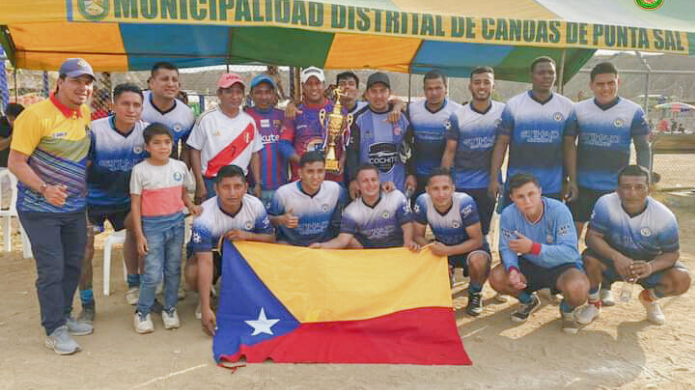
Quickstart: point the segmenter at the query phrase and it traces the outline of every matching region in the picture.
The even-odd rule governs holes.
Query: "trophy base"
[[[328,172],[332,173],[336,173],[340,172],[339,166],[339,162],[336,160],[329,160],[325,161],[325,170]]]

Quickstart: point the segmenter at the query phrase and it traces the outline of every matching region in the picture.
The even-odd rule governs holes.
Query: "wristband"
[[[43,182],[41,186],[40,185],[39,193],[41,193],[43,195],[45,191],[48,187],[48,184],[44,182]]]
[[[534,242],[533,242],[530,253],[537,256],[538,255],[541,253],[542,246],[540,243]]]
[[[519,269],[520,268],[518,268],[515,266],[511,266],[510,268],[509,266],[509,271],[515,270],[519,273],[521,273]]]
[[[650,270],[649,269],[649,274],[650,276],[653,272],[653,267],[652,267],[650,262],[645,263],[648,265]]]

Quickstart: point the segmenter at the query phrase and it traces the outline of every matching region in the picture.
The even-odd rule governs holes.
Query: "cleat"
[[[512,322],[522,323],[526,321],[531,314],[540,308],[541,303],[536,293],[532,293],[531,296],[532,300],[530,303],[526,304],[520,302],[519,307],[511,316]]]

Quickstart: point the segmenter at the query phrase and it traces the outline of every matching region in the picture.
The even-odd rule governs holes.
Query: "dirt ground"
[[[40,324],[38,304],[34,287],[35,267],[33,260],[23,260],[18,249],[13,252],[0,255],[0,389],[313,389],[635,389],[695,389],[695,327],[691,316],[695,309],[695,293],[691,290],[682,297],[665,299],[661,302],[668,320],[664,326],[654,326],[646,321],[644,310],[637,300],[605,309],[597,321],[581,330],[578,335],[564,335],[560,329],[558,307],[544,300],[544,307],[525,324],[516,325],[508,318],[516,303],[516,299],[501,305],[492,301],[493,291],[485,285],[486,307],[483,316],[474,320],[464,314],[463,310],[457,311],[457,321],[463,342],[474,363],[471,367],[441,367],[401,365],[318,365],[265,363],[249,365],[234,371],[216,367],[212,358],[211,339],[203,334],[194,314],[198,295],[189,294],[179,307],[183,326],[175,331],[165,331],[158,316],[154,316],[156,332],[149,335],[137,335],[132,328],[132,308],[125,303],[120,250],[116,251],[112,269],[111,296],[102,296],[102,254],[98,249],[95,261],[95,292],[98,312],[93,335],[76,338],[83,348],[81,353],[64,358],[43,347],[44,334]],[[676,210],[681,226],[681,258],[690,269],[695,269],[695,210]],[[467,302],[460,283],[455,290],[454,306],[463,307]]]

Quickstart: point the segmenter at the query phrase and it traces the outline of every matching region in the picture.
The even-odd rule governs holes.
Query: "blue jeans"
[[[85,251],[87,234],[85,210],[77,212],[63,213],[33,212],[18,211],[19,218],[31,242],[32,251],[36,260],[37,272],[36,286],[41,312],[41,322],[48,336],[57,328],[65,324],[66,318],[71,313],[73,298],[80,278],[82,259]]]
[[[148,251],[144,259],[144,273],[141,278],[138,306],[137,310],[142,317],[149,313],[154,302],[156,288],[164,274],[165,295],[164,310],[170,313],[176,306],[178,299],[177,295],[180,283],[182,250],[184,238],[184,220],[182,219],[172,224],[164,227],[151,224],[143,223],[143,230],[148,246]]]

